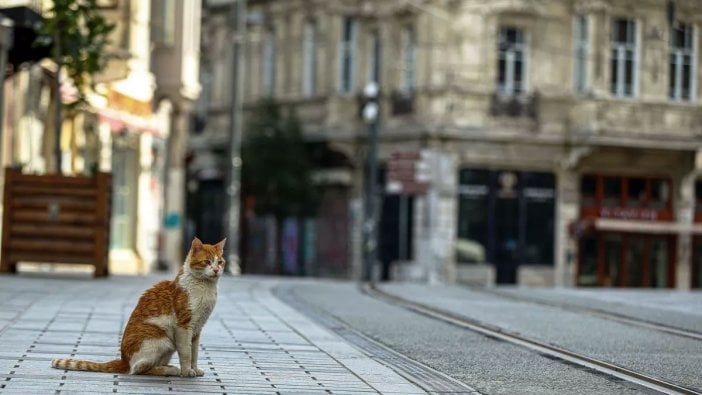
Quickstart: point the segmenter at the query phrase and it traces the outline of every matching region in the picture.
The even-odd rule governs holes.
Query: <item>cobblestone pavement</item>
[[[199,366],[205,370],[205,376],[200,378],[167,378],[56,370],[50,367],[51,358],[66,357],[105,362],[118,357],[120,333],[141,292],[161,278],[153,277],[114,277],[105,280],[19,276],[0,276],[0,393],[15,394],[123,393],[140,394],[170,393],[271,394],[363,394],[367,393],[420,394],[425,392],[393,371],[363,354],[336,335],[322,328],[272,296],[270,291],[276,280],[223,278],[221,282],[218,303],[203,332]],[[172,364],[178,365],[175,355]]]

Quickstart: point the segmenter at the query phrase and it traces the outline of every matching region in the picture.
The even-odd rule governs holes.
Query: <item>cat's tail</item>
[[[69,359],[52,359],[52,367],[58,369],[85,371],[112,373],[127,373],[129,370],[129,365],[120,359],[101,363],[88,361]]]

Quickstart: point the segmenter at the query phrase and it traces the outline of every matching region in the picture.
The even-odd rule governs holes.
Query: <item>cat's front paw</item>
[[[194,368],[194,370],[196,371],[196,375],[199,376],[197,377],[204,376],[204,372],[203,370],[198,368]]]
[[[185,368],[181,368],[181,377],[196,377],[198,372],[194,369],[190,368],[184,369]]]

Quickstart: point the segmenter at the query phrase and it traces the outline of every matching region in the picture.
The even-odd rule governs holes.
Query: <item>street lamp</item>
[[[226,256],[227,268],[226,272],[230,274],[238,274],[240,270],[239,241],[240,233],[239,225],[240,217],[241,183],[241,169],[242,163],[241,154],[243,114],[242,107],[244,90],[243,86],[245,75],[243,54],[246,36],[247,10],[247,0],[237,0],[232,2],[230,10],[234,28],[233,55],[231,59],[232,81],[232,98],[230,112],[229,144],[228,149],[227,195],[228,201],[226,212],[225,231],[228,240],[226,246],[227,251]]]
[[[365,209],[363,225],[363,249],[364,255],[363,280],[366,281],[374,282],[373,271],[377,255],[377,226],[376,203],[378,166],[377,157],[378,124],[379,112],[379,88],[377,82],[369,82],[365,87],[363,92],[365,100],[365,104],[362,112],[364,120],[368,127],[367,168],[366,184]]]

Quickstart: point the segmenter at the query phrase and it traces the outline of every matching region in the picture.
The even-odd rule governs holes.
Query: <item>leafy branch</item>
[[[101,14],[97,5],[97,0],[53,0],[52,4],[38,40],[41,40],[41,44],[52,43],[52,53],[54,58],[66,72],[68,76],[73,82],[78,91],[79,101],[85,101],[85,93],[88,86],[92,87],[91,76],[103,70],[108,60],[104,50],[108,44],[108,35],[116,26],[108,22]]]

